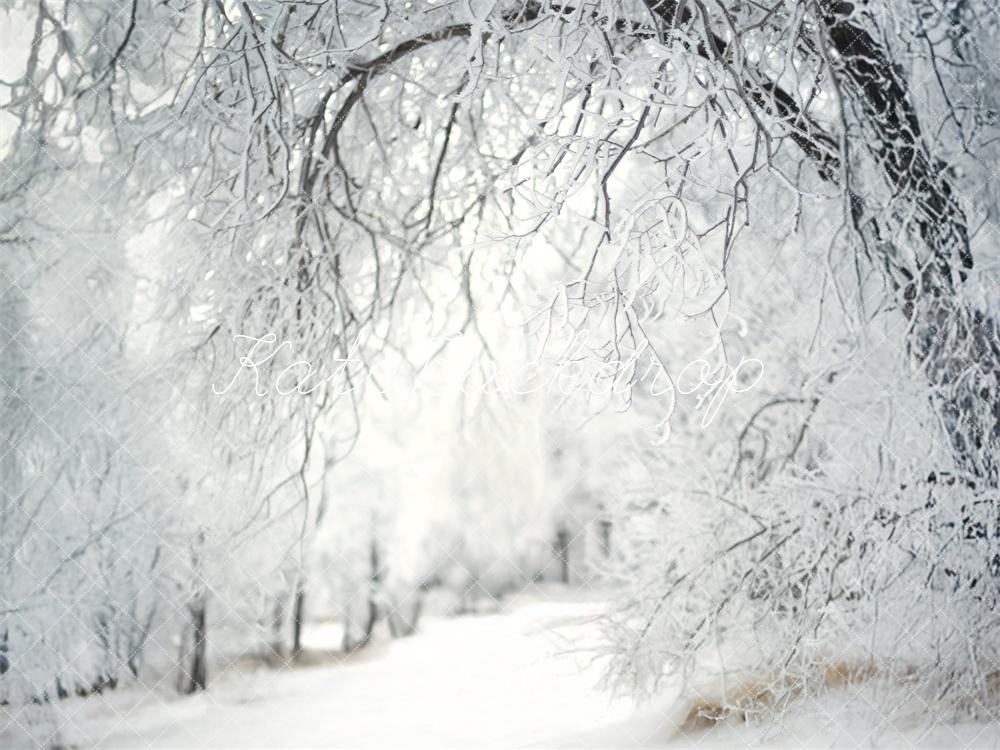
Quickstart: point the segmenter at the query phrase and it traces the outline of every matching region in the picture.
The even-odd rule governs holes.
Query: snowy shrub
[[[898,322],[882,314],[853,336],[837,312],[817,305],[806,315],[779,295],[756,304],[747,320],[754,351],[769,352],[758,388],[732,396],[710,425],[696,419],[704,407],[687,402],[695,414],[677,413],[670,442],[653,447],[646,436],[632,436],[636,448],[625,457],[633,481],[610,492],[617,545],[609,572],[626,587],[627,596],[606,625],[614,661],[609,680],[616,689],[647,695],[680,682],[711,720],[736,710],[764,714],[846,682],[879,680],[891,686],[880,709],[890,716],[897,694],[916,694],[937,712],[952,709],[992,718],[996,711],[1000,529],[997,490],[954,460],[947,428],[936,412],[936,395],[891,335]],[[821,330],[823,317],[840,340],[825,351],[804,345]],[[810,263],[791,260],[786,291],[809,279]],[[761,271],[745,268],[732,273],[735,284]],[[652,409],[648,396],[636,395],[639,411]]]

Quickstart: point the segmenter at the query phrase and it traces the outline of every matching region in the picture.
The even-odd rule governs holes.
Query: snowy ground
[[[770,747],[1000,748],[1000,729],[995,725],[936,726],[929,730],[881,725],[846,708],[848,701],[832,697],[827,711],[792,717],[779,728],[751,728],[736,722],[684,738],[673,730],[680,712],[670,697],[638,709],[626,701],[613,701],[596,689],[602,666],[579,649],[595,642],[596,627],[590,622],[599,605],[584,602],[520,601],[503,614],[425,619],[418,634],[402,641],[375,644],[352,658],[295,669],[235,668],[217,676],[209,692],[190,698],[174,697],[167,688],[152,692],[126,691],[62,703],[64,737],[83,748],[359,748],[635,748],[639,747],[698,748]],[[324,631],[319,627],[310,634],[313,646],[322,645]],[[0,746],[12,736],[0,728]]]

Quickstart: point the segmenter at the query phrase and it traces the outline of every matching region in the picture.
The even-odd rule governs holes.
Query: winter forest
[[[981,0],[0,0],[0,748],[996,747],[1000,741],[1000,72],[1000,5]]]

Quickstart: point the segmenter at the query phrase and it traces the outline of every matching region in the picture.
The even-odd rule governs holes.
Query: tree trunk
[[[611,553],[612,522],[608,519],[601,519],[599,522],[601,551],[605,558],[610,557]]]
[[[364,631],[362,643],[368,643],[373,633],[378,617],[378,599],[380,592],[382,577],[382,569],[381,558],[377,538],[373,535],[370,542],[369,557],[370,570],[369,574],[368,617]]]
[[[293,616],[292,650],[291,654],[293,659],[298,658],[302,651],[302,633],[305,615],[305,599],[306,597],[304,581],[300,578],[297,584],[294,602]]]
[[[0,520],[0,548],[11,549],[17,537],[12,521],[17,515],[14,509],[22,504],[23,480],[18,448],[24,428],[22,421],[30,412],[25,408],[22,394],[23,358],[19,336],[24,336],[24,297],[19,288],[5,279],[0,290]],[[0,631],[0,676],[8,671],[10,664],[8,628],[4,626]],[[0,258],[0,275],[12,279],[18,277],[11,267],[12,249],[5,250],[7,258]],[[3,574],[8,578],[12,573],[8,568]],[[0,700],[5,700],[5,694],[0,694]]]
[[[865,26],[864,0],[854,3],[835,0],[817,0],[818,22],[828,50],[816,50],[804,37],[795,41],[808,56],[823,52],[835,78],[840,96],[853,106],[844,109],[860,113],[864,132],[862,147],[893,192],[886,205],[866,217],[870,197],[857,194],[853,185],[841,185],[850,193],[852,217],[869,257],[883,268],[911,325],[907,340],[912,357],[934,391],[933,399],[947,432],[956,463],[982,485],[997,487],[1000,457],[1000,324],[957,299],[957,292],[973,265],[965,216],[949,180],[946,166],[929,154],[903,72],[881,42]],[[738,82],[746,106],[778,120],[823,179],[835,183],[851,171],[851,163],[842,163],[837,144],[798,104],[798,100],[758,70]],[[644,0],[649,11],[661,20],[663,33],[698,22],[693,5],[672,0]],[[705,26],[705,40],[692,45],[692,52],[729,68],[732,62],[729,37],[717,35]],[[929,257],[906,257],[888,240],[901,229],[912,229],[929,251]]]
[[[913,211],[908,225],[915,229],[931,256],[914,264],[903,259],[874,218],[867,222],[856,213],[855,223],[862,223],[869,253],[883,262],[907,318],[912,321],[907,340],[909,351],[934,391],[934,401],[948,435],[955,460],[964,471],[986,486],[997,487],[1000,456],[1000,332],[997,322],[959,300],[959,288],[973,266],[965,215],[949,182],[946,166],[928,153],[903,73],[881,44],[862,26],[851,2],[829,3],[825,17],[829,39],[837,54],[844,92],[856,102],[863,113],[870,136],[864,144],[893,190],[897,199]],[[852,201],[859,214],[861,202]],[[897,215],[911,212],[894,210]]]
[[[187,671],[182,668],[181,683],[181,693],[192,694],[207,687],[207,605],[206,595],[202,592],[188,606],[190,638],[184,639],[186,647],[189,643],[190,648],[182,651],[181,664],[189,664]]]
[[[910,348],[935,390],[934,399],[948,435],[956,461],[980,489],[998,488],[1000,477],[1000,329],[996,321],[950,297],[932,296],[917,305],[910,341]]]
[[[559,581],[567,585],[570,581],[569,550],[570,538],[569,531],[563,527],[557,530],[554,548],[557,559],[559,563]]]
[[[370,541],[369,550],[369,577],[365,616],[360,628],[360,634],[355,636],[351,627],[354,623],[350,621],[350,608],[347,612],[348,620],[345,624],[344,635],[342,646],[343,651],[352,652],[366,645],[371,640],[379,615],[378,599],[380,595],[382,576],[382,570],[379,550],[377,540],[373,534]]]
[[[272,654],[277,660],[283,662],[286,656],[284,637],[285,611],[285,600],[283,592],[275,597],[274,605],[272,610],[271,633],[271,642],[270,646]]]

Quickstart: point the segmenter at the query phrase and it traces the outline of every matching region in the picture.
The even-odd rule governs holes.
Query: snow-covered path
[[[426,618],[417,634],[404,640],[375,644],[343,662],[321,666],[229,672],[218,677],[207,694],[175,699],[167,690],[127,704],[120,694],[79,701],[79,714],[69,710],[71,731],[87,744],[103,748],[310,747],[353,748],[469,748],[558,747],[581,734],[626,721],[635,710],[627,701],[613,701],[596,687],[602,671],[591,655],[578,650],[595,631],[585,623],[596,610],[595,604],[534,602],[517,606],[511,614],[472,615],[453,619]],[[118,715],[105,715],[111,706]]]
[[[518,603],[509,613],[445,619],[427,618],[418,634],[405,640],[375,645],[340,663],[290,669],[233,670],[218,676],[209,692],[190,698],[175,697],[166,689],[141,696],[137,691],[64,702],[65,738],[87,748],[341,748],[406,750],[410,748],[601,748],[872,747],[872,727],[860,726],[838,713],[835,702],[829,714],[794,720],[776,736],[735,723],[689,738],[673,736],[672,723],[678,716],[668,697],[639,711],[626,701],[614,701],[596,688],[602,667],[581,649],[594,642],[595,628],[587,622],[598,606],[592,603],[535,601]],[[876,747],[1000,748],[1000,733],[996,726],[937,727],[930,733],[885,731],[875,738]]]

